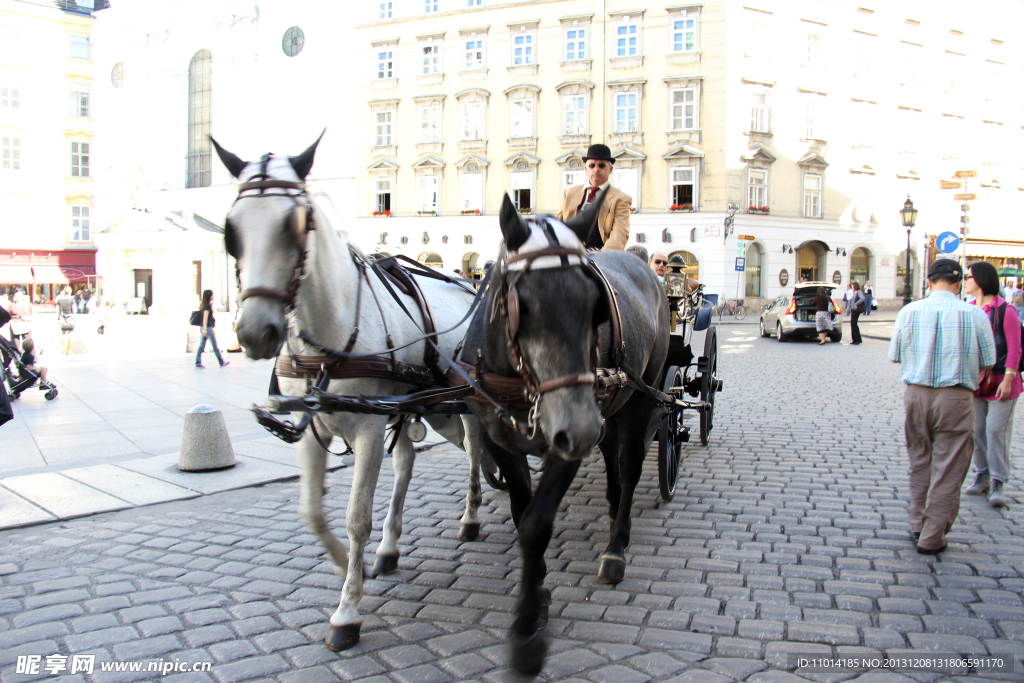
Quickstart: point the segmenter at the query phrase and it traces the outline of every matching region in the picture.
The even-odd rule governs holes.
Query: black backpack
[[[999,364],[998,360],[1000,340],[1002,340],[1002,344],[1005,354],[1008,347],[1005,337],[1004,324],[1005,316],[1009,305],[1005,302],[994,311],[997,311],[994,317],[990,314],[989,318],[993,325],[993,331],[996,344],[996,351],[997,357],[996,366]],[[1022,353],[1017,373],[1024,372],[1024,353]],[[1024,323],[1022,323],[1021,338],[1024,344]],[[1014,317],[1018,316],[1015,308],[1012,309]],[[1006,359],[1004,355],[1003,361],[1005,370]]]

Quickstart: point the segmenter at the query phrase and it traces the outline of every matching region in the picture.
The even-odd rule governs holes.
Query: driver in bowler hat
[[[556,216],[560,221],[564,222],[570,219],[595,199],[598,190],[608,188],[600,213],[597,224],[585,241],[587,250],[624,250],[628,240],[630,231],[630,208],[633,200],[625,193],[611,186],[610,180],[614,162],[609,147],[603,144],[595,144],[590,146],[584,159],[588,184],[568,187],[564,193],[561,206]]]

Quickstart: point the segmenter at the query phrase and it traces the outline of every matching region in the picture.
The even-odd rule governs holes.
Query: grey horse
[[[592,384],[583,383],[552,389],[541,396],[536,416],[540,426],[532,436],[510,428],[489,405],[475,401],[468,402],[483,427],[483,444],[499,466],[508,486],[513,520],[518,529],[523,561],[520,593],[510,639],[512,664],[519,672],[534,676],[541,670],[547,649],[542,635],[550,593],[543,587],[546,573],[544,554],[551,537],[555,513],[583,460],[598,443],[605,460],[611,524],[609,544],[601,556],[598,581],[615,584],[624,578],[633,494],[640,477],[649,439],[649,427],[664,411],[655,397],[637,388],[623,388],[601,415]],[[595,354],[600,368],[609,364],[609,322],[594,325],[606,305],[597,282],[588,274],[580,256],[568,265],[553,256],[536,260],[516,283],[519,323],[516,338],[524,361],[539,382],[590,372]],[[461,360],[489,372],[512,377],[518,376],[502,320],[491,314],[494,302],[515,275],[507,259],[551,244],[556,236],[560,245],[579,248],[597,219],[604,191],[590,207],[565,225],[550,217],[523,220],[506,195],[499,217],[505,244],[492,271],[487,301],[475,314],[465,340]],[[636,380],[659,387],[669,344],[669,314],[665,293],[649,267],[630,253],[604,250],[591,256],[615,290],[623,324],[626,371]],[[543,472],[536,490],[532,491],[527,454],[543,457]],[[529,420],[525,410],[511,411],[521,425]]]

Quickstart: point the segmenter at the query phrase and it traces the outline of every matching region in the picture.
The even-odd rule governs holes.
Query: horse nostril
[[[553,437],[552,444],[553,448],[559,453],[566,454],[570,453],[572,449],[572,441],[568,434],[564,430],[559,432]]]

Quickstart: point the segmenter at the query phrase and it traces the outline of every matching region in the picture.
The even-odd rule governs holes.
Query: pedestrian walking
[[[863,289],[863,293],[865,298],[865,308],[864,315],[867,316],[871,315],[873,298],[873,288],[870,281],[866,281]]]
[[[974,417],[973,392],[978,387],[980,371],[995,364],[995,345],[990,323],[980,308],[961,302],[958,298],[964,272],[957,261],[943,258],[935,260],[928,270],[929,296],[904,306],[896,320],[888,354],[891,361],[901,364],[901,378],[906,387],[904,394],[905,416],[904,428],[909,465],[910,502],[908,516],[918,553],[932,556],[947,549],[946,537],[959,513],[960,489],[967,475],[974,450]]]
[[[1021,323],[1024,324],[1024,292],[1018,291],[1013,297],[1011,304],[1016,310]]]
[[[58,315],[58,321],[61,332],[62,355],[71,355],[72,345],[71,333],[75,330],[75,302],[72,296],[70,287],[65,286],[56,300]]]
[[[32,306],[30,300],[22,290],[15,290],[11,306],[7,309],[11,317],[10,325],[11,333],[11,339],[20,354],[23,350],[23,341],[31,336],[32,328],[31,322],[32,318]]]
[[[212,306],[213,291],[206,289],[202,295],[202,301],[200,309],[202,316],[202,322],[200,329],[202,337],[197,351],[195,364],[196,368],[206,368],[202,363],[202,355],[205,349],[207,340],[209,340],[216,357],[221,367],[229,365],[230,361],[226,361],[222,358],[217,343],[214,330],[215,322]]]
[[[850,315],[850,302],[852,298],[853,294],[853,290],[852,285],[848,285],[845,291],[844,296],[844,306],[847,315]]]
[[[819,345],[825,345],[829,333],[835,329],[831,319],[831,311],[832,303],[824,287],[819,287],[813,301],[816,308],[816,315],[815,319],[816,327],[819,337]]]
[[[861,291],[859,283],[855,282],[851,284],[853,292],[849,303],[851,319],[851,340],[848,345],[860,345],[862,341],[858,323],[860,315],[864,312],[866,299],[864,295]]]
[[[1009,478],[1009,462],[1008,453],[1012,437],[1013,415],[1017,398],[1022,394],[1022,383],[1019,371],[1021,356],[1021,322],[1014,309],[1000,296],[998,275],[994,266],[986,261],[969,265],[970,274],[965,277],[965,289],[976,297],[976,304],[985,314],[991,324],[995,345],[995,363],[991,371],[996,384],[994,392],[981,395],[976,391],[974,399],[974,413],[975,445],[973,459],[976,474],[975,481],[965,492],[970,495],[987,495],[991,507],[1000,508],[1006,505],[1004,487]]]

